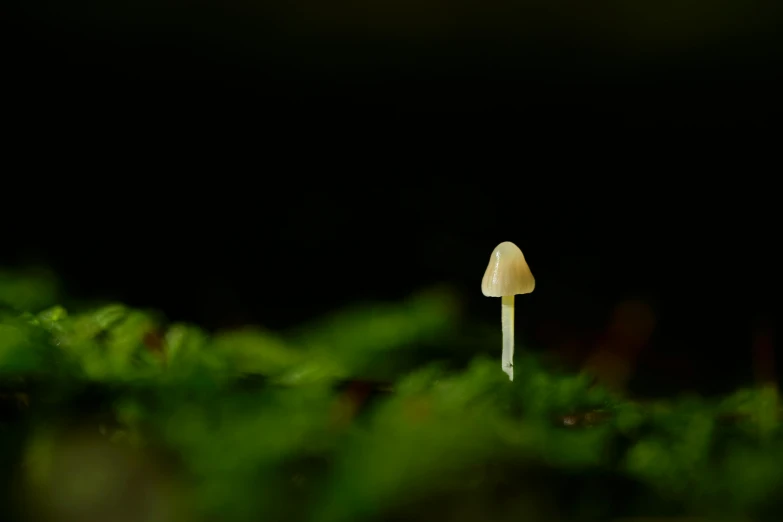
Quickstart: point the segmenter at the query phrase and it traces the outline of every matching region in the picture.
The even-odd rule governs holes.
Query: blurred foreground
[[[361,520],[601,521],[653,517],[657,521],[689,516],[707,520],[780,521],[783,511],[783,452],[777,392],[773,385],[740,391],[720,399],[682,398],[675,401],[635,402],[595,384],[591,373],[559,373],[519,345],[513,384],[500,369],[499,328],[464,339],[457,306],[449,292],[434,289],[395,305],[367,305],[341,312],[284,337],[256,328],[210,334],[192,325],[170,324],[160,315],[113,304],[71,311],[51,303],[58,296],[50,281],[0,278],[0,377],[0,512],[12,519],[53,521],[210,521],[275,520],[326,522]]]

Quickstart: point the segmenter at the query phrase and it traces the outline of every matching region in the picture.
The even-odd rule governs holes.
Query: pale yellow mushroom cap
[[[520,249],[513,242],[503,242],[496,247],[492,253],[490,260],[482,281],[482,293],[489,297],[500,297],[531,293],[535,287],[535,280]]]

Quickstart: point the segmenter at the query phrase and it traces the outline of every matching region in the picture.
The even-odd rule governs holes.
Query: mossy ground
[[[399,304],[358,306],[281,336],[258,328],[209,333],[189,324],[169,324],[161,315],[114,304],[71,312],[57,305],[35,310],[55,295],[44,285],[34,289],[42,299],[13,299],[29,294],[22,283],[0,279],[7,305],[0,312],[0,452],[4,513],[47,520],[184,521],[297,520],[320,522],[363,520],[601,521],[640,516],[670,517],[702,516],[709,520],[781,521],[783,505],[783,450],[776,388],[744,389],[720,400],[689,397],[640,403],[597,386],[589,375],[555,372],[528,350],[518,350],[513,384],[501,370],[496,338],[460,344],[460,321],[450,294],[440,291],[426,292]]]

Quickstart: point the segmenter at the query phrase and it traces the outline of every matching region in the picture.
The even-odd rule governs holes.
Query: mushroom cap
[[[492,297],[512,296],[514,295],[531,293],[535,287],[535,280],[520,249],[513,242],[503,242],[496,247],[492,253],[482,281],[482,292],[485,296]]]

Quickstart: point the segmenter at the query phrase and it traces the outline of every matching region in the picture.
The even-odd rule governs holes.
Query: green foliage
[[[460,327],[452,295],[439,291],[418,295],[398,305],[370,305],[336,314],[285,337],[256,328],[210,334],[192,325],[168,324],[156,314],[116,304],[71,314],[59,305],[26,313],[9,308],[0,313],[0,385],[30,395],[29,422],[0,422],[0,437],[16,429],[21,435],[5,450],[22,457],[16,468],[25,487],[21,507],[40,512],[49,519],[120,519],[107,503],[127,485],[142,498],[155,498],[154,503],[112,504],[130,520],[310,520],[316,522],[442,518],[447,511],[450,519],[519,520],[521,509],[541,520],[606,520],[610,517],[644,514],[656,503],[673,513],[774,520],[783,506],[776,493],[783,487],[783,446],[776,389],[742,390],[720,402],[694,398],[639,404],[592,385],[589,375],[555,374],[521,346],[517,353],[515,382],[509,383],[497,360],[476,356],[465,369],[450,369],[414,349],[424,343],[436,343]],[[603,486],[608,475],[633,486],[633,500],[617,511],[613,486]],[[569,502],[547,501],[541,490],[556,491],[565,480],[580,492]],[[87,404],[83,403],[86,389],[99,390]],[[71,485],[68,476],[84,478]]]
[[[22,271],[11,271],[0,268],[0,307],[5,306],[27,311],[38,311],[46,307],[56,304],[60,298],[60,292],[58,282],[52,273],[44,269],[33,269]]]

